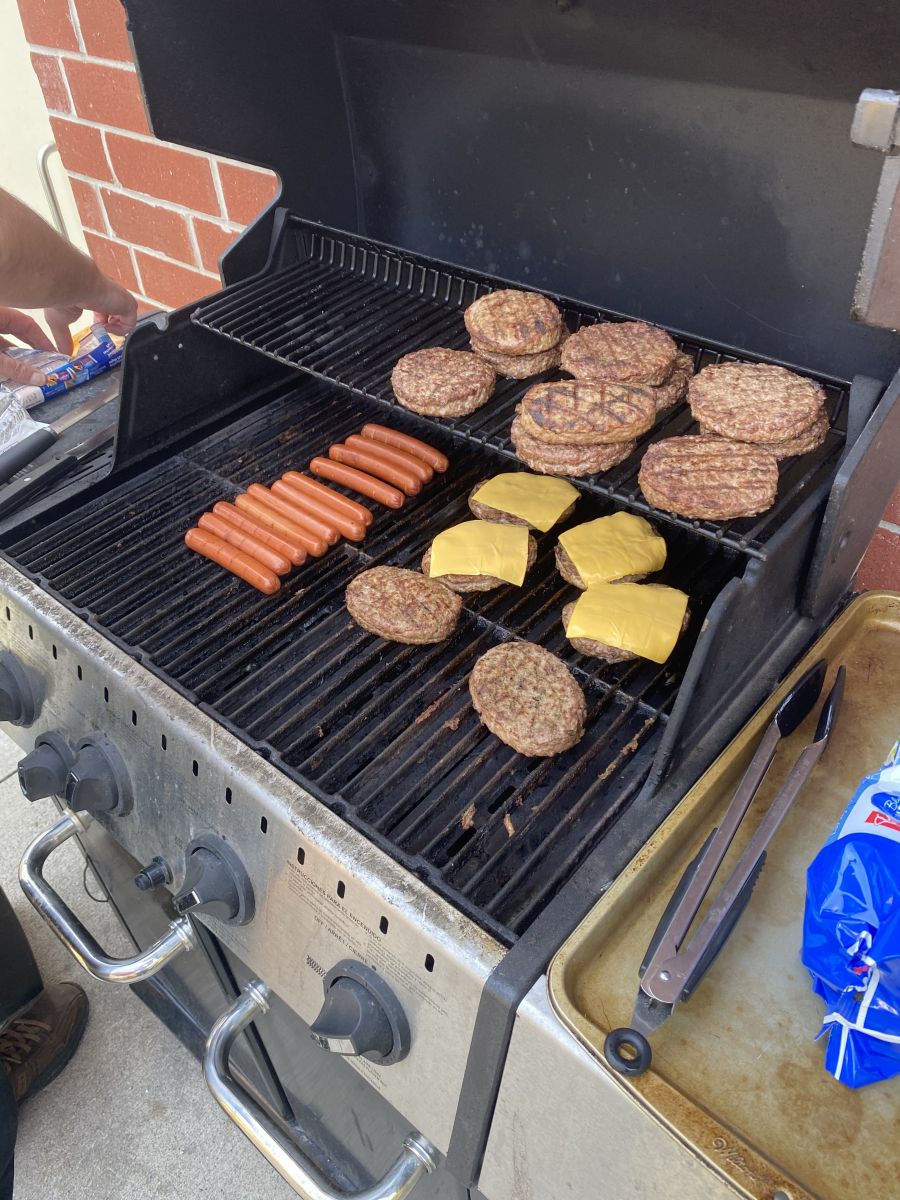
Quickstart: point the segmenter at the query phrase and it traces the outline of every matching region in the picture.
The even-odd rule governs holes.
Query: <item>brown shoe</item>
[[[85,1028],[88,1014],[88,999],[83,989],[77,984],[67,982],[45,988],[29,1006],[0,1031],[0,1066],[8,1071],[16,1100],[20,1104],[56,1077],[75,1053]]]

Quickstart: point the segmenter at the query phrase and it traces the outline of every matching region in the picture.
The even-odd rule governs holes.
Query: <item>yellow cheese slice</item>
[[[568,638],[586,638],[628,651],[658,663],[666,662],[672,652],[680,635],[688,601],[687,594],[673,588],[632,583],[605,583],[589,585],[575,604],[566,632]]]
[[[666,560],[666,543],[643,518],[622,512],[579,525],[561,534],[559,540],[585,584],[610,582],[628,575],[652,573],[662,568]]]
[[[525,520],[534,528],[546,532],[557,522],[564,511],[579,498],[580,493],[573,485],[560,478],[532,475],[525,472],[503,473],[486,481],[474,494],[474,498],[487,505]]]
[[[429,575],[435,577],[451,574],[492,576],[516,585],[523,584],[527,566],[529,532],[525,526],[510,525],[474,520],[456,526],[437,535],[432,542]]]

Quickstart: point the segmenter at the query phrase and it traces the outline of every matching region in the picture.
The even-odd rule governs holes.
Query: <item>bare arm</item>
[[[60,236],[39,216],[4,190],[0,189],[0,305],[13,305],[25,308],[45,308],[47,320],[59,349],[66,354],[72,350],[68,327],[84,309],[93,310],[96,319],[114,333],[126,334],[135,325],[136,301],[126,290],[103,274],[93,261]],[[9,333],[40,349],[52,349],[51,343],[32,320],[10,308],[0,308],[0,334]],[[21,382],[44,382],[5,354],[0,349],[0,373]]]

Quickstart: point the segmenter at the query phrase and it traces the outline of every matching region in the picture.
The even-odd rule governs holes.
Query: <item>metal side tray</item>
[[[702,778],[556,955],[549,973],[549,1000],[559,1018],[608,1078],[603,1083],[622,1089],[637,1108],[632,1122],[661,1124],[711,1172],[710,1191],[716,1177],[752,1200],[842,1200],[851,1195],[896,1196],[900,1171],[900,1145],[896,1137],[900,1078],[854,1091],[838,1083],[823,1068],[823,1046],[814,1042],[824,1011],[799,958],[806,869],[835,824],[862,777],[876,769],[895,740],[900,709],[900,594],[881,592],[856,597]],[[607,1032],[630,1021],[641,961],[677,880],[720,817],[778,703],[804,671],[821,657],[829,661],[828,689],[839,666],[846,666],[846,693],[832,741],[769,848],[768,859],[746,911],[709,972],[686,1004],[654,1035],[653,1067],[637,1078],[615,1075],[603,1057]],[[724,869],[740,853],[785,777],[791,758],[774,763],[727,857]],[[787,739],[799,750],[815,724],[814,713]]]

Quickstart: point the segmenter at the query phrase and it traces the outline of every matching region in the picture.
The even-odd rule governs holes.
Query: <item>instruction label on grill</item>
[[[292,864],[288,877],[291,892],[302,898],[317,926],[326,932],[346,950],[346,955],[375,968],[386,978],[394,982],[407,993],[414,995],[437,1014],[447,1016],[447,999],[429,978],[423,978],[419,972],[425,972],[424,961],[413,966],[386,944],[393,930],[386,935],[371,926],[339,897],[307,873]],[[315,962],[311,969],[316,970],[320,965]]]

